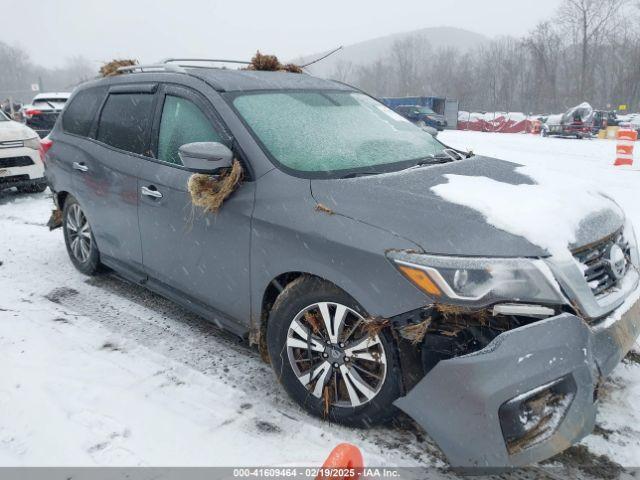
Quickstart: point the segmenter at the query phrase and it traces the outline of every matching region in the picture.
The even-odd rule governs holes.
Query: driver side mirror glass
[[[188,169],[195,172],[206,173],[214,173],[223,168],[227,168],[232,166],[233,158],[233,154],[231,150],[220,142],[195,142],[182,145],[178,152],[183,165]]]

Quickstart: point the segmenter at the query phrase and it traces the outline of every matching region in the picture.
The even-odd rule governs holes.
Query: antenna
[[[343,49],[343,46],[339,46],[326,54],[323,56],[317,59],[306,64],[300,66],[301,68],[305,68],[311,65],[319,62],[323,60],[337,52],[342,49]]]

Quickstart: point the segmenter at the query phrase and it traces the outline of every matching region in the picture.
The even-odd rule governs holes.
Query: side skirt
[[[113,258],[103,255],[101,258],[101,263],[115,271],[116,274],[125,280],[144,287],[151,291],[160,295],[215,324],[219,327],[236,335],[245,341],[248,338],[249,330],[247,326],[241,324],[237,321],[221,313],[215,309],[191,297],[183,292],[156,280],[148,277],[145,272],[132,268]]]

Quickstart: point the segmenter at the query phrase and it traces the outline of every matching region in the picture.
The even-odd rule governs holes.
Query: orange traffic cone
[[[617,133],[616,159],[614,164],[615,166],[628,165],[633,165],[633,156],[634,144],[638,137],[638,133],[636,130],[628,129],[620,129]]]
[[[358,447],[347,443],[341,443],[334,448],[327,458],[315,480],[356,480],[361,476],[364,467],[362,454]]]

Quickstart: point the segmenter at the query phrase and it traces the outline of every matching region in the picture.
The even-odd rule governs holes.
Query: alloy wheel
[[[326,405],[341,407],[357,407],[365,404],[374,399],[383,386],[387,371],[386,353],[378,333],[367,328],[368,324],[362,316],[354,310],[342,304],[329,302],[320,302],[308,306],[298,313],[289,326],[286,345],[288,358],[292,369],[298,379],[315,397],[323,399]]]
[[[92,242],[91,231],[87,219],[78,204],[74,204],[69,207],[66,223],[66,227],[70,248],[75,258],[81,263],[85,263],[89,258],[91,252]]]

